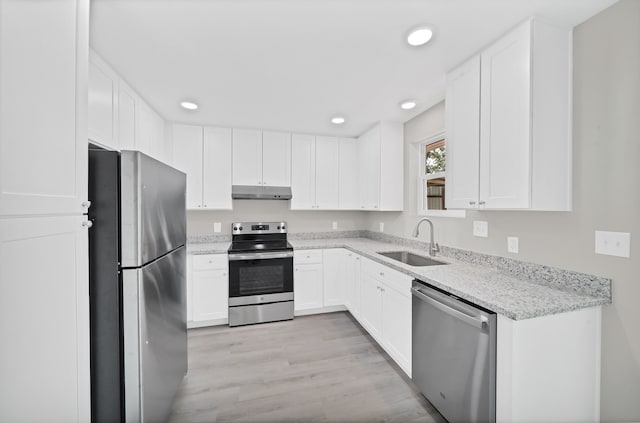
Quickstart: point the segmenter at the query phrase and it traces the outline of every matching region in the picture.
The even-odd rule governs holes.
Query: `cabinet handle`
[[[227,273],[225,272],[224,271],[222,275],[224,276],[227,276]]]
[[[200,208],[203,206],[199,205],[196,207]]]
[[[91,201],[85,201],[81,203],[81,206],[86,209],[90,208],[91,204]]]
[[[299,269],[297,268],[294,270],[299,271]]]
[[[268,183],[265,181],[263,181],[262,184],[265,185]]]
[[[380,289],[382,290],[380,291],[385,292],[385,289],[383,288]]]
[[[374,208],[378,208],[378,205],[374,205]]]
[[[474,201],[469,201],[469,205],[474,205],[477,203]]]
[[[380,272],[379,274],[380,276],[384,276],[384,272]]]
[[[356,260],[360,260],[360,257],[356,257]]]
[[[83,221],[82,224],[83,227],[90,228],[93,226],[93,222],[89,220],[85,221]]]
[[[487,203],[484,201],[479,201],[479,205],[484,205]]]

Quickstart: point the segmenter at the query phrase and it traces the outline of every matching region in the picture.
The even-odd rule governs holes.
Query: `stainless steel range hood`
[[[292,198],[292,193],[290,187],[260,186],[232,185],[232,199],[247,199],[270,200],[288,200]]]

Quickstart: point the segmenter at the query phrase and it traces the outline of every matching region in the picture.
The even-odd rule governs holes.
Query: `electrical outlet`
[[[598,254],[615,256],[629,258],[630,256],[630,233],[601,231],[595,231],[595,253]]]
[[[333,231],[338,230],[338,222],[334,222],[336,221],[332,222],[332,229],[335,230]]]
[[[488,222],[486,221],[473,221],[473,235],[477,237],[488,237]]]
[[[384,222],[380,222],[379,225],[379,232],[384,232]]]
[[[511,253],[516,253],[516,255],[519,251],[519,238],[517,237],[507,237],[507,242],[508,252]]]
[[[214,233],[218,233],[221,232],[221,222],[214,222]]]

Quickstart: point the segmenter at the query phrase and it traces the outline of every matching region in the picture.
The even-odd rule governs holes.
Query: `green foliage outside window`
[[[428,145],[425,157],[426,174],[430,174],[437,173],[445,171],[445,166],[446,150],[444,145],[430,150]]]

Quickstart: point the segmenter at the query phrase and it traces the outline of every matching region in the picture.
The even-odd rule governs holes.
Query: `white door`
[[[358,139],[359,144],[360,168],[360,173],[359,184],[361,209],[370,210],[374,210],[378,209],[379,203],[380,181],[380,125],[378,124]]]
[[[317,136],[315,146],[316,185],[315,189],[316,195],[316,199],[315,204],[317,209],[330,209],[334,210],[339,208],[339,181],[339,139],[335,137],[325,137]]]
[[[375,278],[363,272],[361,276],[360,297],[360,321],[367,330],[376,340],[381,341],[382,317],[382,293],[380,283]]]
[[[291,186],[291,133],[264,131],[262,141],[262,177],[263,185],[268,186]]]
[[[311,135],[292,134],[292,181],[291,185],[292,191],[292,198],[290,202],[291,209],[310,209],[315,208],[315,185],[316,181],[315,174],[315,137]]]
[[[383,292],[382,330],[383,342],[387,349],[395,359],[407,372],[411,377],[411,356],[412,352],[411,348],[412,316],[412,301],[410,296],[404,296],[393,289],[386,286],[382,286]]]
[[[223,128],[205,127],[204,132],[203,161],[203,208],[208,209],[232,209],[231,189],[232,185],[232,130],[229,128]]]
[[[226,269],[217,269],[213,270],[205,270],[193,271],[193,321],[196,322],[218,319],[224,319],[228,318],[228,274]]]
[[[323,266],[320,262],[316,264],[294,264],[294,307],[296,311],[301,310],[323,308]]]
[[[360,204],[358,183],[359,175],[358,142],[355,138],[340,138],[339,153],[339,209],[345,210],[353,210],[358,209]]]
[[[479,176],[480,116],[480,57],[476,56],[447,75],[447,83],[445,109],[447,134],[446,139],[446,202],[447,208],[476,208],[478,204]]]
[[[249,185],[251,186],[262,185],[262,132],[258,130],[238,129],[233,129],[233,185]]]
[[[2,339],[0,366],[0,421],[86,422],[90,420],[89,334],[88,237],[84,216],[69,216],[64,217],[0,219],[0,314],[0,332]]]
[[[87,107],[88,45],[88,1],[1,1],[0,8],[2,19],[0,26],[0,159],[0,216],[48,214],[78,214],[87,210],[82,205],[87,197]]]
[[[345,301],[345,289],[347,273],[346,274],[347,264],[347,252],[343,249],[328,249],[323,251],[323,275],[324,287],[323,291],[324,307],[329,306],[344,305]]]
[[[187,209],[202,209],[203,203],[203,128],[199,126],[183,125],[175,124],[173,127],[173,151],[174,166],[187,174],[186,205]]]
[[[127,89],[123,87],[123,83],[119,83],[118,110],[118,128],[119,146],[121,150],[136,150],[135,136],[136,120],[135,121],[136,111],[136,101],[135,96]]]
[[[116,105],[118,85],[117,77],[107,71],[102,69],[91,60],[89,66],[88,93],[88,139],[110,149],[117,150],[119,149],[116,127]]]
[[[530,176],[531,98],[530,70],[531,62],[531,28],[531,23],[520,27],[485,50],[481,58],[481,79],[480,188],[480,205],[488,208],[529,208],[531,184]]]

